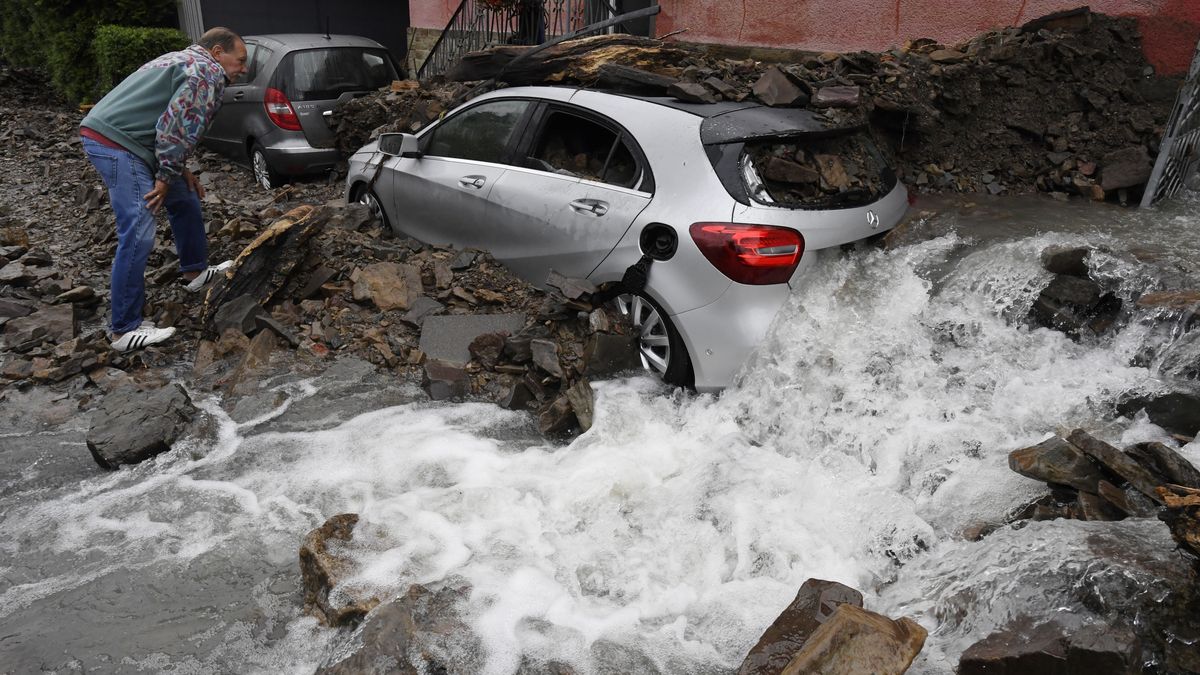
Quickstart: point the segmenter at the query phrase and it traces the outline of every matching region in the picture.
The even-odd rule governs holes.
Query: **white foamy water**
[[[1154,387],[1158,362],[1139,368],[1129,363],[1152,338],[1150,326],[1134,322],[1111,338],[1081,342],[1019,322],[1048,278],[1039,252],[1057,244],[1121,243],[1110,236],[1026,222],[1024,234],[977,239],[954,234],[891,252],[824,253],[734,387],[719,397],[673,394],[643,376],[597,383],[594,428],[564,448],[537,440],[528,417],[484,404],[407,403],[359,413],[353,402],[329,400],[336,423],[296,424],[300,401],[322,402],[320,385],[281,386],[282,407],[238,425],[210,401],[220,425],[214,441],[190,443],[141,466],[7,499],[0,526],[8,535],[0,545],[0,634],[30,623],[130,622],[137,638],[77,626],[64,631],[62,655],[28,636],[0,643],[21,664],[79,664],[93,670],[312,672],[337,636],[301,614],[296,550],[304,535],[334,513],[362,515],[352,551],[360,568],[347,587],[391,598],[414,584],[470,584],[467,618],[484,645],[482,652],[461,654],[460,669],[512,674],[524,661],[562,661],[583,672],[612,671],[611,644],[641,655],[640,668],[679,673],[731,671],[807,578],[841,581],[865,592],[868,609],[912,616],[932,632],[915,672],[950,673],[962,648],[1005,622],[983,599],[955,602],[979,578],[982,598],[1004,593],[983,583],[991,564],[1001,568],[1023,545],[1002,532],[972,544],[959,536],[966,526],[996,522],[1046,489],[1008,470],[1008,452],[1039,441],[1063,425],[1088,427],[1115,441],[1162,440],[1166,434],[1142,419],[1110,422],[1109,404],[1120,391]],[[1028,560],[1047,565],[1078,558],[1088,524],[1037,524],[1045,541]],[[1150,521],[1136,536],[1163,541],[1165,527]],[[1131,273],[1116,255],[1103,268],[1122,278]],[[971,620],[950,620],[956,608],[970,608]],[[1181,451],[1200,462],[1200,444]]]

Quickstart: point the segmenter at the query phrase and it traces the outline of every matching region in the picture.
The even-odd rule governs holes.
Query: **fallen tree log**
[[[223,279],[218,280],[207,293],[202,311],[203,322],[210,325],[219,308],[227,302],[244,295],[249,295],[264,307],[268,306],[303,262],[308,252],[306,242],[325,227],[334,214],[329,207],[305,205],[293,209],[276,220],[239,254]]]
[[[521,46],[500,46],[467,54],[445,76],[452,81],[475,81],[496,78],[510,85],[525,85],[559,83],[591,86],[600,79],[602,66],[618,65],[673,79],[681,73],[684,61],[695,56],[692,51],[676,46],[667,46],[659,40],[623,34],[614,34],[571,40],[542,50],[518,61],[518,57],[538,48]]]

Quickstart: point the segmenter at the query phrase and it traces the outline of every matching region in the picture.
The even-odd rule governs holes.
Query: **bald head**
[[[198,40],[198,44],[209,52],[212,56],[224,68],[227,78],[231,81],[235,80],[246,70],[247,52],[245,44],[241,37],[229,29],[222,27],[214,27],[205,32]]]

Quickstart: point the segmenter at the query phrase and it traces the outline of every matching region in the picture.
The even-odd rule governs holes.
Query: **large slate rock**
[[[810,99],[810,94],[795,82],[781,69],[773,66],[767,69],[751,88],[754,95],[757,99],[768,106],[781,107],[794,106],[798,107],[806,105]]]
[[[11,319],[4,326],[5,345],[8,349],[18,352],[25,352],[42,343],[57,344],[64,343],[79,335],[79,321],[74,305],[58,305],[43,308],[26,316]]]
[[[1012,470],[1024,476],[1049,483],[1064,485],[1095,494],[1099,494],[1099,483],[1104,477],[1100,470],[1081,450],[1065,440],[1055,436],[1036,445],[1016,450],[1009,454],[1009,465]]]
[[[1066,675],[1067,651],[1068,646],[1063,627],[1055,622],[1047,622],[1034,625],[1026,618],[1005,629],[998,631],[967,648],[960,658],[958,675],[1015,675],[1019,673],[1026,675]]]
[[[1200,395],[1187,392],[1170,392],[1156,394],[1136,395],[1118,403],[1117,410],[1122,415],[1130,417],[1144,409],[1150,420],[1170,432],[1194,438],[1200,431]]]
[[[1142,672],[1142,650],[1140,641],[1132,630],[1126,627],[1111,627],[1098,624],[1091,624],[1080,629],[1070,636],[1067,657],[1068,670],[1071,675],[1080,674],[1135,675]]]
[[[969,647],[961,656],[958,675],[1088,675],[1103,673],[1107,675],[1134,675],[1142,671],[1142,643],[1129,627],[1092,624],[1068,633],[1061,625],[1053,621],[1035,624],[1029,617],[1020,617],[1011,624]]]
[[[641,369],[641,363],[637,348],[637,340],[636,336],[601,332],[596,332],[589,336],[584,349],[585,375],[592,378],[611,375],[622,372]]]
[[[1162,483],[1135,460],[1120,450],[1092,436],[1082,429],[1076,429],[1068,436],[1068,442],[1085,453],[1110,471],[1122,478],[1139,491],[1157,501],[1162,502],[1155,489]]]
[[[480,335],[503,332],[513,334],[520,330],[525,324],[526,318],[524,314],[513,313],[507,314],[428,316],[424,319],[418,348],[426,354],[428,358],[461,365],[467,364],[471,359],[469,345]]]
[[[417,280],[415,291],[419,293],[421,289],[419,269],[411,265],[386,262],[379,262],[367,266],[351,277],[354,283],[352,292],[354,300],[360,302],[371,301],[380,311],[405,310],[410,309],[413,292],[413,278]]]
[[[1061,331],[1073,337],[1078,337],[1087,333],[1102,334],[1115,323],[1122,306],[1120,299],[1110,293],[1105,292],[1097,283],[1089,279],[1058,273],[1039,295],[1030,310],[1030,318],[1035,324]]]
[[[428,359],[424,365],[422,383],[424,389],[432,400],[451,400],[460,399],[466,396],[468,390],[467,373],[460,365],[443,361],[438,359]]]
[[[430,673],[479,673],[483,667],[481,642],[463,617],[463,609],[469,594],[468,588],[442,588],[435,591],[420,585],[413,585],[405,594],[374,609],[345,645],[316,670],[316,675],[378,675]]]
[[[1100,185],[1103,190],[1107,191],[1137,186],[1145,183],[1149,180],[1153,167],[1153,163],[1144,146],[1139,145],[1121,149],[1105,155],[1101,160],[1101,176]]]
[[[1158,442],[1147,442],[1133,445],[1125,449],[1126,453],[1150,471],[1160,477],[1166,482],[1193,488],[1200,488],[1200,471],[1192,463],[1170,447]]]
[[[803,584],[794,599],[765,631],[743,661],[737,675],[772,675],[781,671],[823,622],[830,618],[839,605],[848,603],[861,608],[863,601],[861,593],[854,589],[839,583],[817,579],[808,579]]]
[[[896,620],[874,613],[851,604],[840,604],[833,613],[810,637],[783,670],[781,675],[851,675],[870,672],[875,675],[903,675],[924,645],[927,631],[913,620],[906,617]]]
[[[123,464],[135,464],[168,450],[184,433],[198,411],[180,384],[173,383],[152,391],[145,391],[127,387],[106,395],[93,415],[86,439],[87,446],[96,462],[103,468],[114,469]]]
[[[861,95],[859,86],[826,86],[818,89],[812,97],[812,106],[818,108],[853,108],[859,106],[861,101]]]
[[[1087,265],[1087,258],[1093,249],[1086,247],[1071,247],[1055,246],[1043,250],[1041,257],[1043,267],[1050,272],[1079,278],[1088,279],[1089,269]]]
[[[353,539],[355,528],[359,520],[358,514],[349,513],[332,516],[320,527],[309,532],[300,548],[299,555],[305,610],[314,616],[324,625],[333,626],[355,624],[380,602],[376,597],[331,597],[331,593],[354,569],[354,564],[342,548]]]

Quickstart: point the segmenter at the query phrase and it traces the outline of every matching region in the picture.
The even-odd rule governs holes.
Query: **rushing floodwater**
[[[1138,321],[1099,342],[1079,342],[1019,323],[1049,275],[1039,266],[1040,251],[1053,244],[1092,244],[1112,249],[1092,260],[1097,273],[1138,289],[1171,274],[1198,279],[1200,202],[1191,197],[1149,214],[1040,199],[989,201],[953,209],[954,233],[894,251],[826,252],[735,386],[719,397],[673,395],[643,376],[598,383],[595,428],[565,448],[540,441],[529,417],[482,404],[432,405],[420,393],[346,365],[316,380],[268,382],[271,391],[226,413],[215,400],[199,400],[219,422],[211,439],[183,444],[152,462],[110,474],[96,470],[83,444],[86,419],[72,419],[50,395],[7,405],[0,426],[0,672],[312,672],[340,638],[301,613],[297,549],[304,535],[334,513],[361,513],[357,586],[388,598],[415,584],[470,584],[469,619],[484,649],[461,655],[461,669],[510,674],[525,660],[561,660],[586,673],[651,668],[677,673],[729,672],[809,577],[837,580],[863,590],[868,609],[913,617],[932,632],[913,672],[950,673],[962,649],[1006,622],[1022,602],[1069,603],[1005,581],[1024,568],[1072,575],[1092,557],[1082,541],[1103,531],[1168,552],[1173,546],[1165,527],[1154,520],[1114,525],[1058,521],[998,532],[975,544],[960,537],[964,527],[999,520],[1045,488],[1008,470],[1007,453],[1064,427],[1083,426],[1122,443],[1166,437],[1146,420],[1105,421],[1117,393],[1154,387],[1164,361],[1129,365],[1148,346],[1161,355],[1165,339]],[[1133,247],[1156,254],[1149,269],[1124,254]],[[67,421],[30,437],[30,418]],[[1180,450],[1200,464],[1200,442]]]

